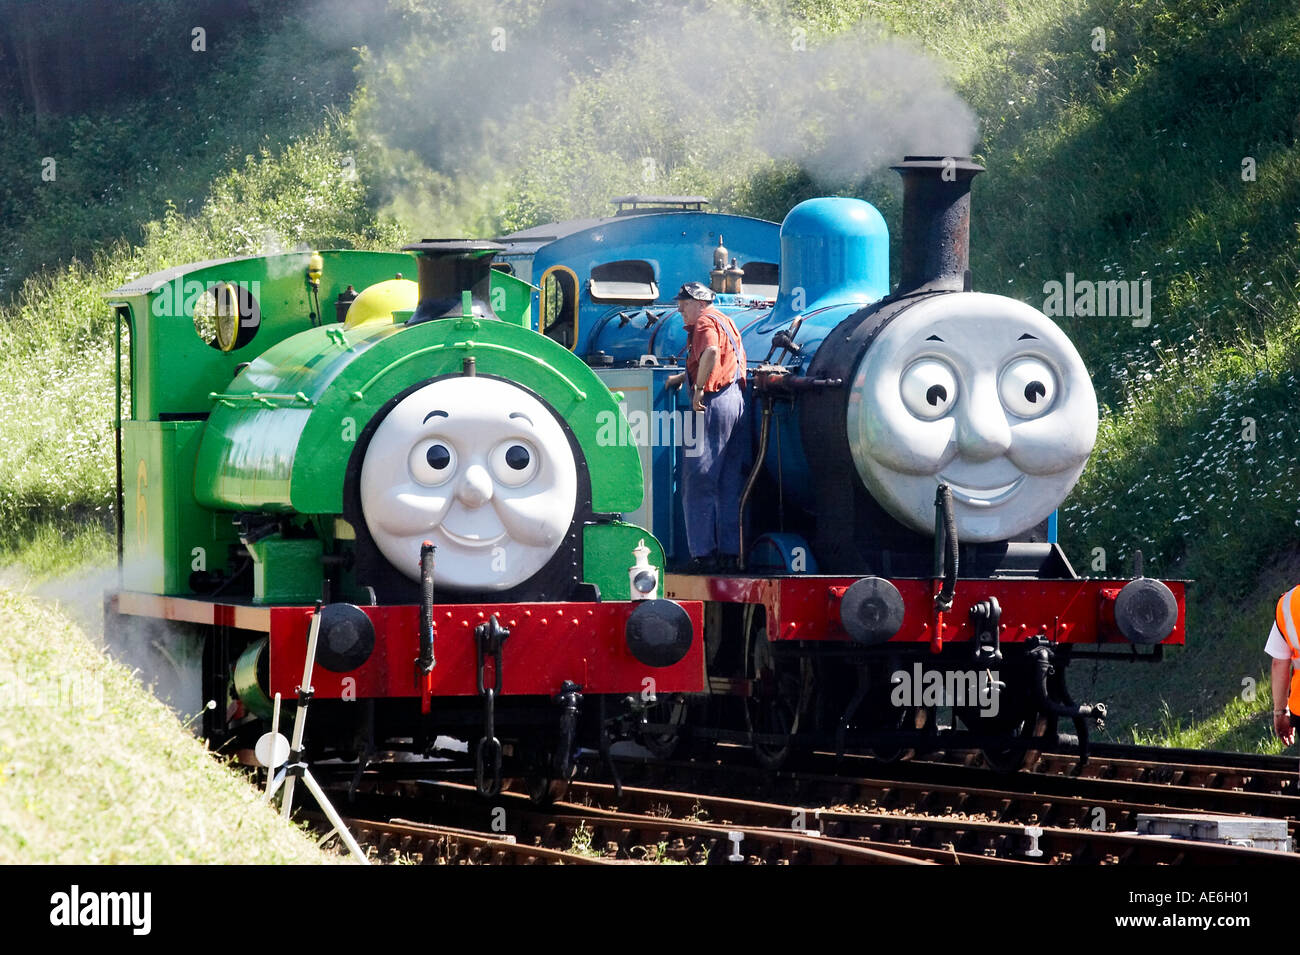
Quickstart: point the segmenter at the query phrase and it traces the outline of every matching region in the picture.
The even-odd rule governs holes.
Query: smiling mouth
[[[989,488],[976,488],[960,485],[939,474],[939,480],[950,487],[954,499],[969,506],[984,508],[995,506],[1005,501],[1018,489],[1025,479],[1023,475],[1008,484]]]
[[[477,548],[492,546],[507,537],[505,530],[493,537],[471,537],[460,535],[449,530],[444,523],[440,531],[453,543],[466,547]]]

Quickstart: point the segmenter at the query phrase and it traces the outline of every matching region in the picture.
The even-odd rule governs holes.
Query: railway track
[[[834,763],[839,773],[767,772],[732,761],[677,763],[619,760],[625,783],[620,800],[611,784],[581,779],[571,784],[564,801],[542,811],[514,792],[489,802],[479,799],[469,785],[415,780],[384,780],[382,772],[363,776],[361,804],[368,815],[424,815],[481,835],[499,823],[517,845],[564,854],[577,844],[610,860],[791,864],[1182,864],[1219,865],[1249,863],[1300,864],[1300,855],[1136,835],[1136,815],[1182,809],[1230,814],[1223,804],[1266,799],[1294,828],[1300,797],[1128,780],[1073,778],[1041,772],[1008,775],[947,763],[887,764],[856,757]],[[467,857],[438,850],[432,860],[463,861]]]
[[[954,864],[1014,861],[1051,864],[1197,864],[1218,865],[1277,861],[1277,853],[1214,844],[1151,838],[1130,833],[1002,821],[968,813],[936,815],[891,811],[879,807],[841,806],[810,808],[719,797],[703,798],[694,793],[624,787],[620,798],[610,784],[574,783],[570,788],[568,801],[615,805],[623,812],[707,814],[728,826],[794,828],[842,843],[867,842],[882,849],[892,846],[935,849],[952,853]]]
[[[1192,812],[1284,818],[1294,835],[1300,810],[1294,759],[1110,745],[1099,749],[1081,773],[1071,753],[1041,753],[1032,770],[1010,775],[975,766],[971,754],[936,754],[924,760],[891,763],[865,756],[801,755],[779,773],[758,768],[747,749],[717,746],[710,761],[668,762],[620,757],[615,761],[624,784],[620,798],[596,761],[585,761],[562,801],[543,810],[513,791],[486,802],[464,783],[447,780],[447,763],[380,765],[362,775],[353,830],[377,850],[429,864],[597,864],[651,862],[706,864],[867,864],[1027,865],[1300,863],[1300,855],[1138,835],[1134,831],[1139,813]]]
[[[1275,771],[1296,776],[1300,765],[1300,759],[1295,756],[1170,748],[1132,744],[1092,742],[1089,747],[1092,758],[1101,759],[1114,758],[1153,763],[1194,766],[1211,765],[1231,768]]]
[[[1007,788],[976,787],[966,784],[936,784],[928,781],[859,778],[805,773],[770,775],[757,770],[746,771],[718,764],[675,764],[626,763],[620,764],[626,782],[668,789],[675,786],[691,792],[742,798],[758,798],[795,807],[853,806],[898,815],[948,816],[1033,825],[1047,825],[1066,829],[1099,827],[1103,831],[1133,830],[1138,813],[1169,811],[1162,804],[1043,794]]]
[[[1066,775],[1089,778],[1161,783],[1217,789],[1228,789],[1284,795],[1300,795],[1300,759],[1293,757],[1211,751],[1175,750],[1123,744],[1092,744],[1088,763],[1081,770],[1077,766],[1077,754],[1065,752],[1043,752],[1026,771],[1053,775]],[[971,766],[980,766],[979,756],[972,752],[926,754],[920,761]]]
[[[821,838],[815,834],[757,826],[739,828],[688,818],[674,818],[564,803],[540,811],[522,794],[506,792],[487,803],[468,785],[440,782],[409,782],[379,784],[385,792],[360,794],[355,807],[366,815],[349,823],[359,841],[390,851],[404,839],[411,840],[402,851],[419,853],[423,863],[467,858],[464,851],[446,852],[442,847],[481,838],[500,840],[478,848],[480,859],[483,851],[530,861],[529,850],[544,853],[544,861],[555,863],[569,858],[600,861],[711,864],[921,865],[960,862],[959,855],[947,850],[904,846],[881,848],[865,842]],[[373,819],[401,810],[437,816],[437,824],[403,819],[397,823]],[[497,827],[500,834],[485,835]]]
[[[1037,771],[1008,774],[973,766],[925,761],[887,763],[864,756],[836,757],[830,754],[813,754],[788,763],[791,773],[955,787],[963,789],[1008,791],[1052,800],[1077,797],[1095,805],[1142,806],[1141,811],[1200,811],[1287,819],[1293,835],[1300,815],[1300,793],[1279,783],[1273,791],[1268,780],[1260,780],[1261,792],[1229,785],[1250,780],[1225,774],[1217,767],[1181,767],[1177,764],[1141,765],[1137,761],[1100,763],[1080,776],[1068,775],[1075,763],[1064,756],[1054,755],[1040,759]],[[725,755],[721,763],[740,770],[744,763],[735,753]]]
[[[1293,767],[1291,771],[1203,764],[1196,765],[1107,757],[1083,767],[1076,775],[1073,771],[1074,760],[1066,756],[1050,754],[1041,756],[1032,772],[1053,775],[1071,774],[1080,779],[1098,779],[1174,785],[1178,786],[1294,797],[1300,794],[1297,773]]]
[[[609,860],[596,856],[519,843],[513,836],[492,834],[455,827],[402,819],[375,820],[344,817],[344,821],[359,844],[373,851],[378,860],[395,862],[408,861],[425,865],[598,865],[611,864]],[[306,814],[306,818],[323,831],[330,826],[322,814]]]

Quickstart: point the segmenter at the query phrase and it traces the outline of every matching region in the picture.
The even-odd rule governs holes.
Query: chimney
[[[503,245],[488,241],[455,239],[451,240],[425,239],[403,247],[403,251],[414,251],[418,257],[419,301],[415,312],[406,324],[411,325],[442,318],[459,318],[462,314],[462,292],[470,290],[473,303],[472,312],[475,318],[497,319],[491,307],[489,290],[491,258],[494,254],[505,249]]]
[[[904,295],[920,291],[961,291],[966,289],[969,266],[969,224],[971,179],[985,168],[963,157],[907,156],[901,164],[891,167],[902,176],[904,189],[901,275],[895,295]]]

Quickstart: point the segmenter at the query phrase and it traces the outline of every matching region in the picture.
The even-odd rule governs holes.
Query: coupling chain
[[[502,626],[494,613],[489,619],[475,627],[477,666],[476,678],[478,691],[483,700],[483,733],[478,743],[475,758],[475,777],[477,790],[482,796],[491,797],[500,793],[502,782],[502,745],[495,732],[495,701],[503,686],[502,645],[511,632]],[[493,668],[491,686],[487,682],[486,669],[489,659]]]

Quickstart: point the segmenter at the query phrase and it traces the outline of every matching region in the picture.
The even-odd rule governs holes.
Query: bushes
[[[68,530],[87,520],[109,526],[114,488],[112,410],[114,392],[112,318],[103,295],[133,278],[177,264],[227,255],[251,254],[309,243],[319,247],[394,247],[403,236],[365,210],[363,189],[345,158],[354,152],[348,132],[337,117],[315,133],[297,141],[279,155],[264,151],[212,182],[211,195],[196,213],[187,217],[170,204],[164,216],[143,226],[143,240],[136,246],[121,240],[95,253],[88,262],[76,260],[57,272],[40,274],[26,281],[0,324],[0,381],[4,382],[5,397],[0,406],[0,552],[15,552],[41,527]]]
[[[354,85],[352,70],[357,60],[351,44],[320,36],[309,12],[265,13],[225,30],[215,19],[208,23],[208,48],[199,54],[172,35],[177,24],[186,27],[178,39],[185,39],[196,8],[182,15],[168,14],[166,38],[147,17],[131,36],[133,44],[171,52],[161,56],[163,81],[155,83],[152,72],[135,78],[140,89],[83,113],[37,116],[24,111],[0,118],[0,301],[16,293],[23,280],[36,272],[58,267],[73,257],[88,259],[94,250],[121,237],[136,244],[144,240],[143,224],[163,216],[170,202],[186,215],[199,211],[214,179],[263,147],[274,152],[319,127],[324,108],[345,105]],[[42,178],[45,157],[55,160],[53,182]],[[156,0],[129,0],[137,7],[172,7]]]

